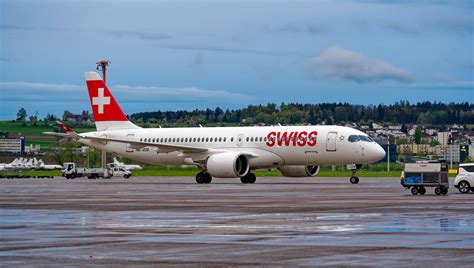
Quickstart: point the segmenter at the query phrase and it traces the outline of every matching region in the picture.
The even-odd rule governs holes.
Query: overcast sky
[[[42,118],[48,112],[60,115],[66,109],[75,112],[90,110],[83,72],[95,70],[95,62],[102,57],[112,61],[107,78],[107,84],[126,114],[143,111],[206,108],[241,108],[251,104],[291,102],[309,103],[330,102],[347,102],[355,104],[390,104],[400,100],[416,101],[474,102],[474,1],[430,1],[426,0],[366,1],[153,1],[0,1],[0,119],[14,119],[19,107],[25,107],[30,115],[37,111]]]

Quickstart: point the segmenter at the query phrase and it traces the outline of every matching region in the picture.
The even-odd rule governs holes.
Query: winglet
[[[58,120],[57,122],[56,120],[56,123],[61,129],[67,133],[75,133],[75,131],[74,131],[62,122]]]

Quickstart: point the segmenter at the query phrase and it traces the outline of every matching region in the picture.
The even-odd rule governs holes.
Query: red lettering
[[[297,132],[273,132],[268,133],[267,137],[266,146],[272,147],[276,145],[281,146],[298,146],[302,147],[306,146],[317,146],[317,135],[318,135],[317,131],[313,131],[309,133],[307,131]]]
[[[292,138],[293,144],[291,145],[296,146],[297,141],[298,137],[298,132],[294,132],[294,134]]]
[[[311,131],[313,132],[310,132],[308,136],[309,140],[307,143],[308,146],[316,146],[317,142],[317,137],[318,133],[315,131]]]
[[[299,141],[298,142],[298,146],[302,147],[306,145],[307,132],[305,131],[301,132],[300,132],[298,136]]]
[[[278,140],[277,141],[278,146],[282,146],[284,140],[286,140],[287,136],[287,132],[283,132],[283,134],[280,132],[278,132],[277,135]]]
[[[275,138],[276,132],[270,132],[267,136],[267,140],[266,145],[270,147],[273,147],[275,144]]]

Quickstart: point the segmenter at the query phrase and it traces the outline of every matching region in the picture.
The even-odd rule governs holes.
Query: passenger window
[[[231,142],[233,142],[234,138],[232,136],[231,138]]]
[[[205,141],[208,142],[209,140],[209,138],[206,138]]]
[[[155,138],[154,139],[153,137],[152,142],[155,142]]]
[[[246,137],[246,141],[248,142],[249,141],[249,137]]]
[[[224,136],[223,141],[226,142],[226,137],[225,138]]]

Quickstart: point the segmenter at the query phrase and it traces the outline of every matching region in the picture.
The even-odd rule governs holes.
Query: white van
[[[458,174],[455,179],[454,183],[454,187],[459,189],[458,190],[462,193],[469,193],[469,191],[473,191],[474,193],[474,163],[467,163],[463,164],[460,164],[458,170]]]

